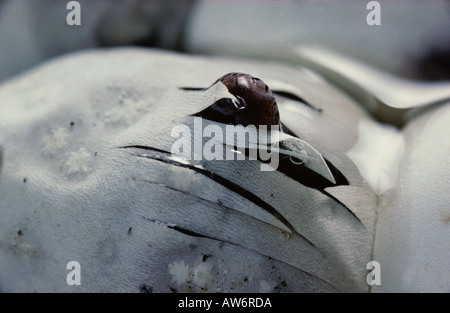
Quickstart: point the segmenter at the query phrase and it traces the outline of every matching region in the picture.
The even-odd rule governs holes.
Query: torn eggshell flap
[[[215,136],[209,140],[225,145],[228,149],[235,150],[235,148],[244,150],[249,149],[254,151],[255,156],[260,150],[278,154],[278,157],[288,157],[298,159],[303,165],[320,174],[334,184],[336,183],[334,178],[321,153],[307,142],[298,138],[288,135],[281,131],[268,129],[262,130],[254,127],[236,128],[237,132],[236,141],[231,145],[227,142],[226,137]],[[227,127],[233,126],[215,122],[213,123],[222,128],[224,134],[226,134]],[[265,142],[260,142],[263,137]],[[278,125],[273,125],[278,129]],[[248,153],[252,156],[252,151]],[[196,131],[202,131],[200,128]],[[276,168],[271,169],[276,171]],[[248,137],[245,136],[247,132]]]
[[[192,115],[203,110],[219,100],[225,98],[230,99],[233,101],[240,102],[234,95],[230,93],[227,87],[221,82],[217,80],[214,84],[207,88],[201,88],[201,90],[189,91],[191,90],[183,90],[182,88],[178,88],[178,91],[173,93],[173,96],[179,99],[172,99],[169,101],[179,102],[183,101],[186,105],[181,109],[184,116]]]

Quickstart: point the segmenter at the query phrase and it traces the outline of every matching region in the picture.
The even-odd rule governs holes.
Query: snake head
[[[217,80],[213,85],[219,82],[226,86],[228,90],[238,101],[233,99],[225,98],[220,99],[207,108],[195,115],[211,120],[227,124],[241,125],[245,126],[250,125],[260,126],[258,125],[279,125],[280,121],[280,116],[276,100],[269,87],[261,80],[248,74],[240,73],[228,73]]]

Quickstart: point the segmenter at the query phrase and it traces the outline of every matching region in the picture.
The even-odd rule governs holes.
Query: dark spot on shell
[[[209,255],[203,255],[202,257],[202,261],[205,262],[209,257]]]
[[[27,178],[23,178],[23,183],[27,183]]]
[[[250,125],[260,126],[259,125],[280,125],[280,117],[276,100],[269,87],[260,79],[244,73],[229,73],[218,79],[215,83],[221,82],[227,87],[228,91],[238,99],[237,101],[227,98],[221,99],[217,101],[209,107],[195,115],[211,120],[227,124],[241,125],[245,126]]]
[[[22,230],[18,230],[17,233],[18,236],[22,236],[23,234]]]
[[[152,293],[153,291],[153,287],[149,286],[148,286],[145,284],[141,284],[139,287],[139,291],[142,293]]]
[[[450,212],[444,212],[442,213],[441,214],[441,218],[442,222],[446,224],[450,224]]]
[[[76,124],[72,121],[70,123],[71,128],[72,127]]]
[[[174,288],[170,287],[170,291],[173,293],[177,293],[177,290]]]
[[[129,227],[127,234],[130,235],[132,231],[132,227]]]

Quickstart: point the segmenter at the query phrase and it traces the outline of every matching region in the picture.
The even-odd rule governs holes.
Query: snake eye
[[[265,92],[269,92],[269,88],[263,81],[258,78],[252,78],[252,81],[254,85],[256,88],[261,90]]]

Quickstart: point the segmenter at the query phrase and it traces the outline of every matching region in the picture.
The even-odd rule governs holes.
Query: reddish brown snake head
[[[238,101],[227,98],[220,99],[209,107],[194,115],[222,123],[238,125],[240,124],[245,126],[250,125],[279,125],[280,121],[280,117],[276,100],[268,86],[261,80],[248,74],[240,73],[229,73],[218,79],[213,85],[219,82],[223,83],[228,89],[228,90]]]

